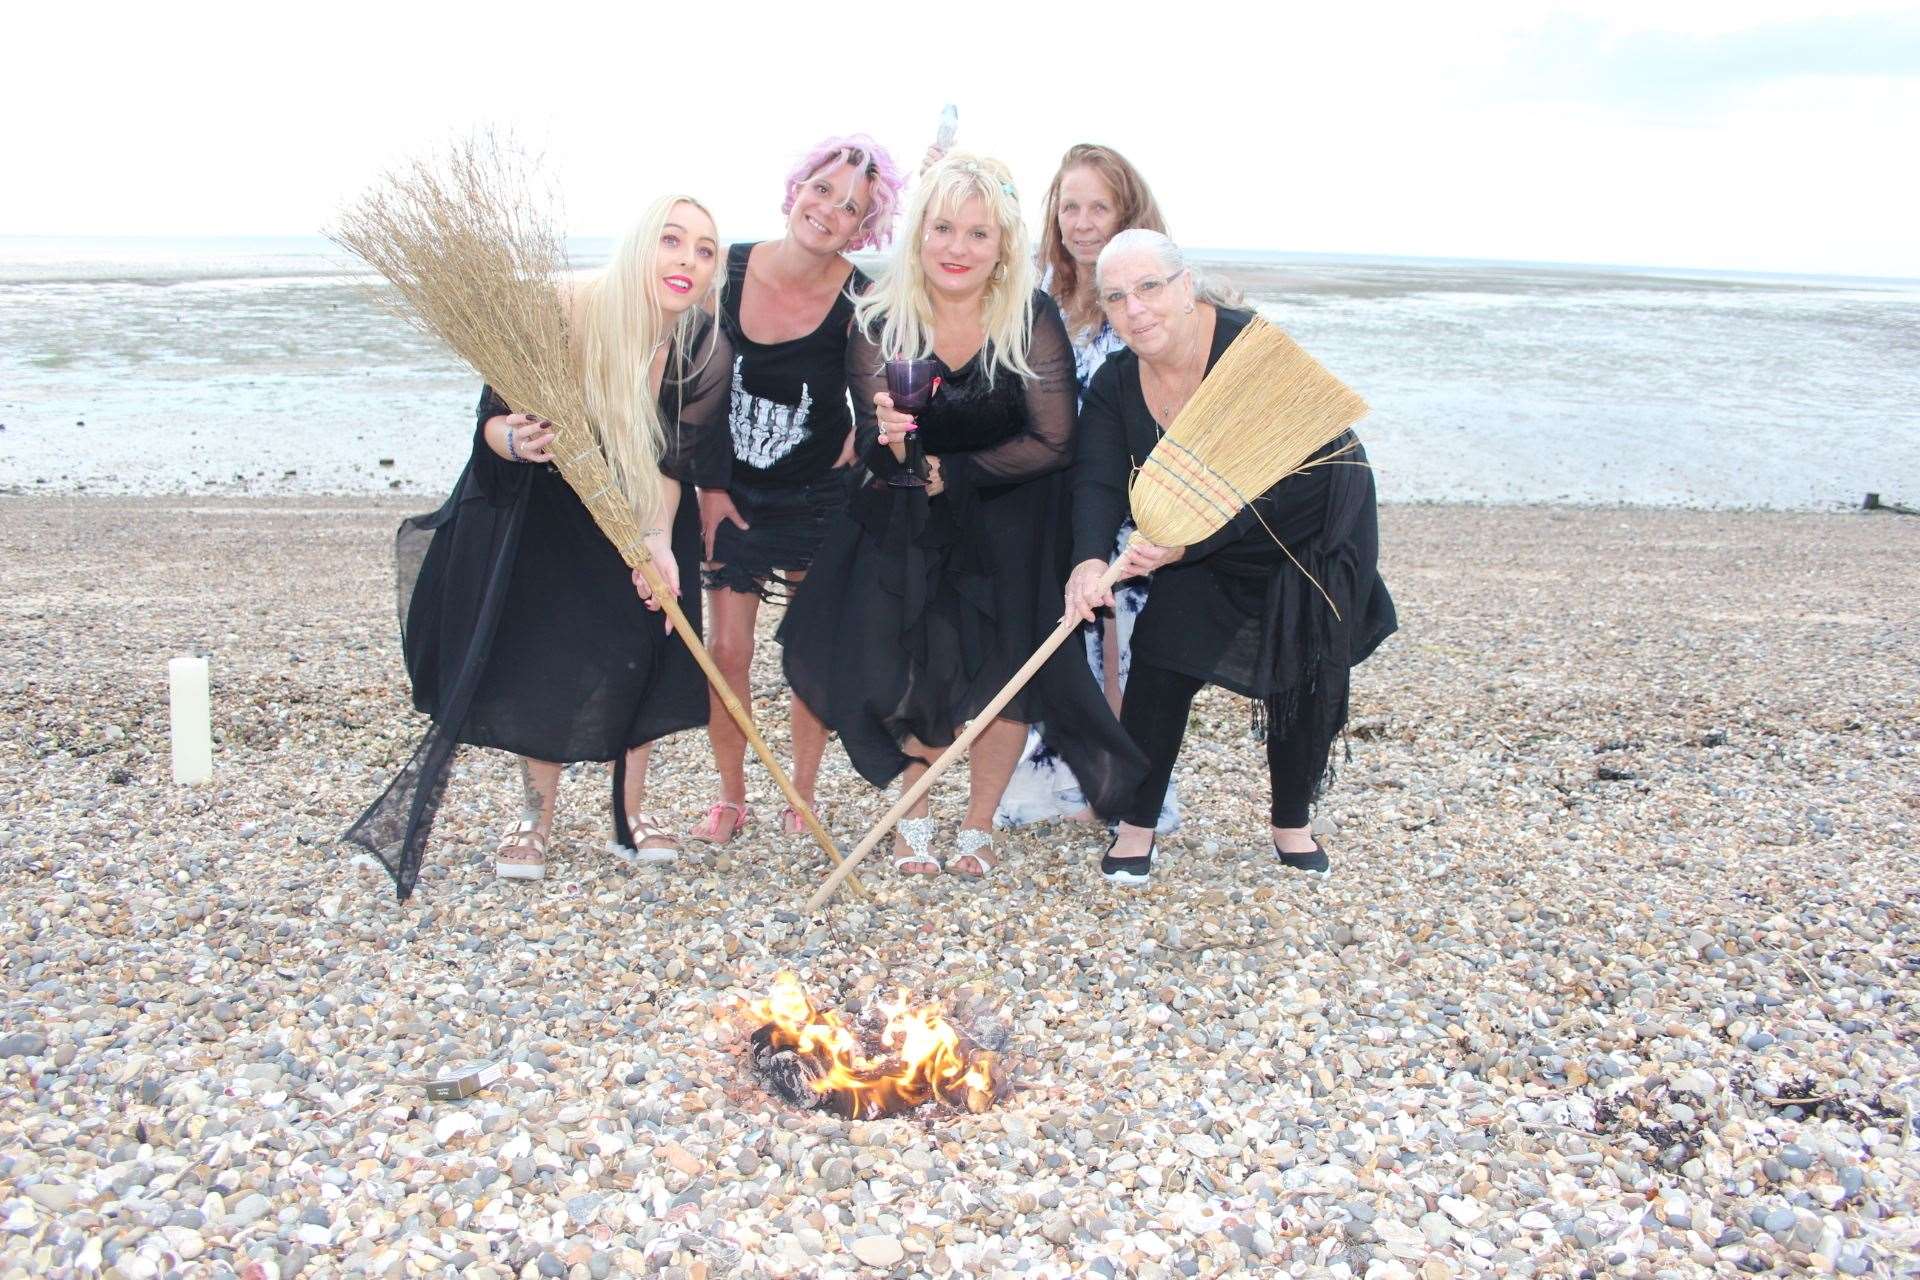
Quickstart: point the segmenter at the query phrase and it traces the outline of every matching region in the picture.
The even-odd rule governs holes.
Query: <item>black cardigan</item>
[[[1338,458],[1281,480],[1214,535],[1190,547],[1182,560],[1154,574],[1147,605],[1133,631],[1133,660],[1194,676],[1268,703],[1277,724],[1290,718],[1299,693],[1316,689],[1339,705],[1326,709],[1344,721],[1346,673],[1398,627],[1392,600],[1377,571],[1378,543],[1374,478],[1357,439],[1350,432],[1322,452]],[[1073,479],[1074,562],[1108,558],[1128,509],[1127,484],[1163,435],[1141,392],[1139,357],[1124,350],[1111,356],[1092,380],[1081,408]],[[1249,312],[1219,308],[1207,365],[1209,372],[1252,317]]]

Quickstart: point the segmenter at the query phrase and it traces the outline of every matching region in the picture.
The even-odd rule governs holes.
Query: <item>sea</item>
[[[1920,506],[1920,281],[1749,274],[1628,267],[1193,250],[1196,267],[1231,283],[1371,403],[1361,427],[1385,502],[1537,503],[1810,510],[1858,508],[1867,494]],[[0,237],[0,493],[286,495],[414,494],[428,507],[453,484],[470,450],[477,377],[379,306],[372,277],[323,238],[116,239]],[[606,261],[607,241],[572,245],[573,263],[584,270]]]

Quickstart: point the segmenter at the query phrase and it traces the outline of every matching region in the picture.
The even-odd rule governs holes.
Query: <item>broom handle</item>
[[[1082,625],[1080,619],[1068,614],[1006,685],[977,713],[960,735],[899,798],[805,904],[808,912],[818,911],[833,895],[843,880],[849,877],[856,866],[925,795],[942,773],[960,758],[1014,696],[1029,682],[1049,657]],[[1101,587],[1109,589],[1121,578],[1121,562],[1117,557],[1100,580]]]
[[[789,805],[799,815],[816,842],[836,866],[835,883],[851,874],[851,862],[843,862],[836,846],[809,805],[805,802],[756,729],[750,716],[739,701],[680,607],[676,598],[666,585],[643,546],[639,550],[637,567],[674,628],[696,660],[713,689],[760,760],[772,775]],[[855,889],[864,894],[864,887],[854,880]]]

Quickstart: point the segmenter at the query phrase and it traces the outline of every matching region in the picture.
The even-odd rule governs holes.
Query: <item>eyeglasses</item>
[[[1129,289],[1102,290],[1098,295],[1098,300],[1103,308],[1111,311],[1124,306],[1129,296],[1137,299],[1144,305],[1151,306],[1164,294],[1164,290],[1176,279],[1185,273],[1184,269],[1164,277],[1148,277],[1137,282]]]

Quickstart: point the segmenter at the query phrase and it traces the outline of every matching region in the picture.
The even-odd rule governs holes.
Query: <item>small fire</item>
[[[832,1110],[845,1117],[866,1119],[900,1114],[932,1100],[977,1112],[989,1108],[997,1095],[996,1055],[967,1043],[935,1003],[913,1007],[904,993],[876,1005],[872,1019],[879,1027],[876,1052],[870,1053],[860,1034],[832,1010],[816,1009],[795,974],[788,972],[775,977],[770,997],[750,1006],[759,1026],[751,1037],[755,1064],[783,1096],[797,1105]]]

